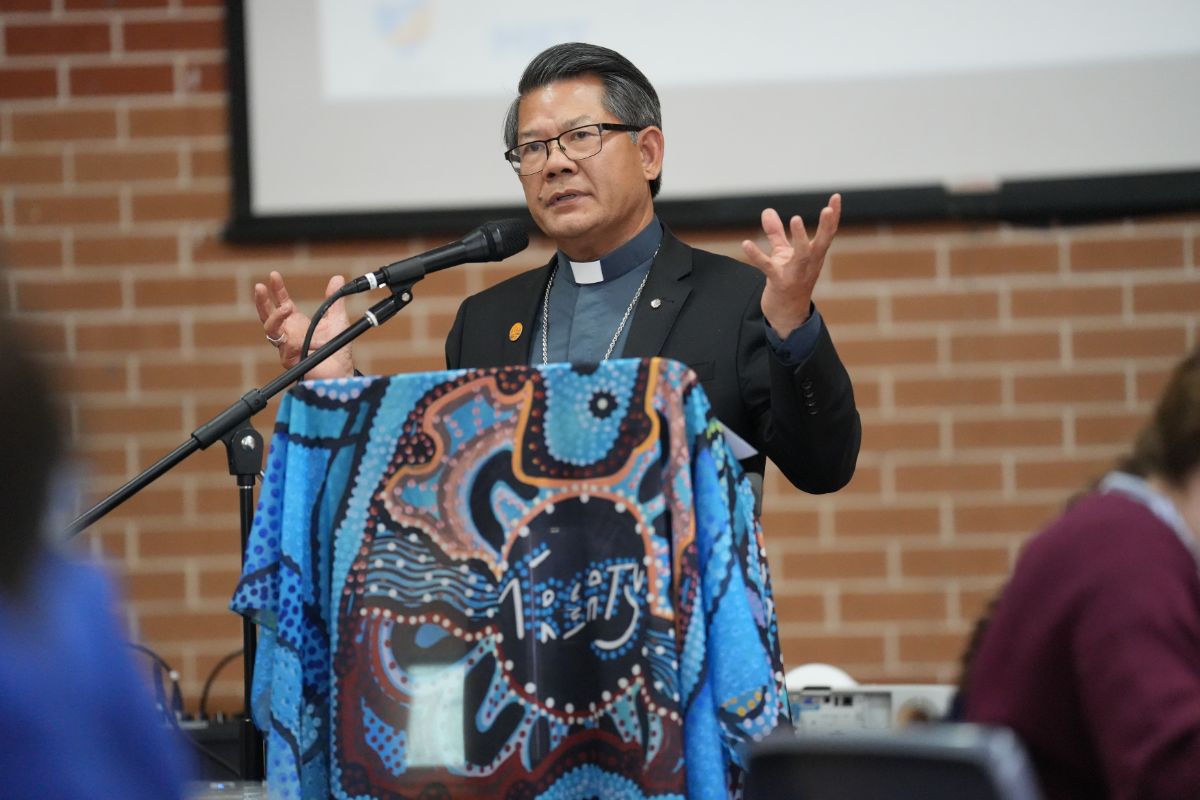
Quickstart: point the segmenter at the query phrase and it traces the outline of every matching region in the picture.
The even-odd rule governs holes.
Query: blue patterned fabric
[[[257,515],[232,608],[259,623],[260,643],[254,677],[253,712],[268,741],[267,781],[272,797],[723,798],[741,794],[741,747],[788,720],[777,625],[752,490],[728,448],[694,375],[676,362],[623,360],[585,367],[557,364],[306,383],[293,390],[281,404]]]

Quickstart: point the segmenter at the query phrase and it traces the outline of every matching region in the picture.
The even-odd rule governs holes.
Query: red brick
[[[120,217],[119,199],[116,194],[84,195],[23,196],[18,194],[15,201],[15,221],[17,225],[30,225],[116,224]]]
[[[36,320],[24,318],[19,320],[19,329],[22,335],[36,353],[43,356],[65,353],[67,340],[64,323],[56,319],[48,320]]]
[[[981,448],[1044,447],[1062,448],[1063,443],[1063,422],[1059,417],[1045,418],[962,420],[954,422],[952,430],[954,447],[958,449]]]
[[[899,657],[901,661],[932,662],[958,661],[964,651],[969,630],[956,633],[902,633],[899,638]]]
[[[1070,256],[1071,270],[1075,272],[1124,271],[1131,269],[1157,269],[1182,267],[1184,262],[1184,243],[1181,237],[1121,237],[1103,239],[1075,241],[1070,244]]]
[[[878,467],[859,463],[850,482],[839,491],[844,494],[860,494],[877,495],[882,492],[882,470]]]
[[[1123,359],[1160,356],[1182,356],[1187,348],[1187,330],[1181,323],[1177,326],[1106,328],[1102,330],[1075,331],[1072,340],[1073,355],[1078,359]]]
[[[939,510],[936,506],[892,506],[866,509],[854,509],[840,508],[835,511],[835,532],[838,537],[857,536],[892,536],[897,535],[910,536],[937,535],[940,527]]]
[[[857,375],[851,370],[853,388],[856,406],[861,411],[879,410],[882,402],[882,388],[878,380]]]
[[[5,51],[8,56],[39,55],[59,55],[89,53],[108,53],[111,48],[109,25],[102,23],[24,24],[8,22],[4,31]]]
[[[840,596],[840,615],[842,620],[849,623],[866,622],[920,621],[939,621],[948,619],[948,598],[944,591],[920,591],[890,590],[865,592],[853,591],[843,591]]]
[[[784,635],[780,639],[786,663],[798,665],[813,662],[835,664],[843,667],[858,664],[882,662],[884,653],[883,635]]]
[[[894,388],[894,397],[897,405],[901,407],[934,406],[940,408],[956,405],[998,405],[1002,400],[1002,384],[999,378],[928,378],[926,379],[897,379]]]
[[[1135,377],[1136,397],[1139,402],[1156,403],[1161,393],[1165,388],[1171,373],[1169,369],[1146,369],[1139,371]]]
[[[83,460],[90,474],[100,477],[112,477],[113,486],[119,481],[123,482],[132,476],[133,472],[129,467],[127,454],[124,446],[111,447],[101,447],[90,445],[84,446],[76,447],[76,455]]]
[[[926,465],[898,465],[895,469],[895,487],[900,493],[998,491],[1003,488],[1003,476],[1001,466],[997,464],[946,463]]]
[[[192,388],[210,390],[224,388],[238,388],[243,386],[242,374],[240,363],[206,363],[142,364],[139,371],[139,383],[145,391],[175,390]],[[230,403],[236,395],[230,394]]]
[[[231,279],[181,278],[175,278],[166,280],[150,279],[141,279],[134,284],[134,302],[137,307],[157,307],[178,306],[190,308],[205,305],[231,304],[236,302],[236,282]]]
[[[130,135],[136,138],[222,136],[227,133],[226,107],[222,106],[186,106],[163,108],[134,108],[129,111]]]
[[[241,635],[241,618],[231,612],[146,613],[140,614],[139,629],[142,640],[149,641],[177,642],[197,641]]]
[[[174,92],[173,67],[169,64],[155,65],[113,66],[73,66],[69,73],[70,94],[82,97],[112,95],[119,96]]]
[[[998,596],[1004,585],[1004,579],[995,580],[995,585],[984,588],[960,589],[960,614],[962,619],[973,624],[989,611],[989,606]]]
[[[72,392],[93,394],[98,393],[126,393],[129,385],[127,369],[123,360],[108,363],[90,364],[74,363],[62,366],[57,371],[66,389]]]
[[[154,406],[141,404],[110,407],[84,407],[80,409],[80,420],[83,431],[89,435],[116,434],[142,434],[154,432],[173,433],[183,433],[182,412],[177,404]],[[162,508],[147,509],[144,501],[138,505],[139,513],[151,513]],[[168,504],[176,511],[180,511],[183,503],[172,500]],[[138,500],[145,499],[139,494]]]
[[[956,536],[986,534],[1009,534],[1028,535],[1040,530],[1062,510],[1063,504],[1058,501],[1037,503],[1031,502],[1006,501],[1002,503],[969,504],[959,499],[954,506],[954,531]]]
[[[194,148],[190,155],[190,165],[191,175],[196,178],[227,178],[230,174],[230,168],[227,149],[208,149]]]
[[[17,285],[17,310],[32,311],[53,311],[118,308],[122,305],[121,288],[117,281],[92,281],[72,280],[69,286],[60,280],[47,282],[20,281]]]
[[[223,24],[220,20],[188,20],[177,21],[126,22],[124,26],[124,48],[130,52],[152,50],[175,52],[185,50],[216,50],[224,47]]]
[[[824,621],[827,616],[824,592],[781,592],[777,591],[775,595],[777,615],[781,623],[816,623]]]
[[[936,362],[938,347],[936,337],[891,337],[867,340],[848,340],[843,336],[836,344],[839,355],[848,367],[880,366],[902,364],[921,364]]]
[[[1018,333],[994,332],[988,334],[954,335],[950,341],[951,359],[956,362],[968,363],[987,362],[1055,361],[1062,357],[1058,333]]]
[[[124,182],[173,180],[178,178],[180,173],[179,155],[173,150],[157,151],[109,151],[98,152],[76,152],[74,159],[76,180],[82,182]]]
[[[861,324],[870,325],[877,324],[879,317],[879,301],[875,298],[844,297],[830,298],[817,298],[816,304],[824,320],[833,326]]]
[[[91,353],[113,352],[122,353],[150,350],[167,350],[179,348],[181,341],[180,332],[178,323],[122,323],[110,322],[102,324],[79,324],[76,330],[76,347],[80,352]]]
[[[11,100],[53,97],[57,95],[57,77],[56,70],[49,68],[10,68],[0,68],[0,100]]]
[[[1192,280],[1156,283],[1133,287],[1133,307],[1135,315],[1144,315],[1162,313],[1184,314],[1193,315],[1200,306],[1200,282]]]
[[[1111,403],[1124,401],[1126,392],[1124,375],[1118,372],[1094,373],[1062,373],[1050,375],[1018,375],[1014,380],[1014,397],[1017,403],[1050,403],[1054,404],[1073,403]]]
[[[937,450],[940,446],[940,425],[935,422],[884,422],[872,419],[863,421],[863,450],[886,452],[898,450]],[[859,387],[855,384],[856,394]]]
[[[1114,467],[1118,450],[1111,457],[1103,458],[1067,458],[1045,461],[1019,460],[1016,465],[1016,485],[1018,490],[1035,490],[1058,489],[1066,492],[1081,491]],[[1068,497],[1064,493],[1064,500]]]
[[[951,248],[950,253],[950,274],[955,277],[974,277],[1003,276],[1013,274],[1046,274],[1057,272],[1059,259],[1057,245],[1051,244],[980,244]]]
[[[885,577],[887,569],[886,554],[881,550],[821,550],[809,552],[786,552],[777,563],[782,571],[776,575],[776,580],[839,580],[861,578]]]
[[[989,547],[936,546],[925,548],[907,547],[901,553],[901,571],[904,576],[924,578],[948,578],[983,577],[1007,574],[1010,564],[1006,548]]]
[[[178,91],[188,93],[224,92],[227,88],[225,64],[221,63],[189,63],[184,66],[179,75]]]
[[[66,10],[102,10],[167,7],[169,0],[63,0]]]
[[[226,218],[230,211],[229,195],[225,191],[214,192],[190,191],[192,192],[163,192],[135,194],[132,201],[134,222],[151,221],[171,221],[218,220]]]
[[[200,525],[188,522],[177,522],[167,527],[146,532],[140,537],[139,549],[143,558],[208,557],[225,555],[236,558],[240,552],[239,524],[235,505],[230,505],[229,526]]]
[[[1049,318],[1058,319],[1069,317],[1120,316],[1123,306],[1122,289],[1118,287],[1092,287],[1012,289],[1011,311],[1014,318]]]
[[[203,264],[227,262],[240,264],[249,261],[263,260],[268,261],[293,261],[297,254],[297,246],[290,244],[268,244],[232,245],[221,241],[213,236],[206,236],[192,243],[192,260],[198,264]],[[285,264],[281,269],[289,287],[291,275]],[[265,281],[268,271],[275,265],[263,266],[263,271],[259,279]],[[297,266],[292,269],[301,269]]]
[[[44,11],[52,10],[53,4],[53,0],[3,0],[3,11],[7,13],[21,12]]]
[[[0,155],[0,184],[9,187],[24,184],[41,184],[60,183],[64,176],[62,156],[57,155],[23,154],[19,155]]]
[[[228,601],[232,596],[240,579],[240,569],[233,568],[223,570],[213,569],[205,569],[200,572],[198,586],[200,599],[213,599]]]
[[[1078,445],[1084,447],[1096,445],[1126,445],[1132,443],[1136,434],[1147,421],[1147,415],[1143,413],[1129,412],[1124,413],[1077,416],[1075,420],[1075,440]]]
[[[114,139],[117,132],[116,113],[111,110],[52,110],[48,111],[13,111],[12,116],[12,136],[14,142],[28,142],[43,143],[53,141],[66,141]]]
[[[76,239],[74,247],[76,264],[82,266],[118,266],[160,264],[176,264],[178,259],[178,242],[174,236],[151,236],[119,235],[102,237],[81,237]]]
[[[878,252],[835,251],[829,256],[828,270],[835,281],[929,279],[936,277],[936,254],[931,250],[889,250]]]
[[[893,295],[891,302],[892,308],[892,319],[897,322],[960,321],[982,322],[999,319],[999,293],[991,291],[962,291],[958,292],[926,292],[910,295]]]
[[[766,506],[762,517],[763,535],[772,541],[795,538],[800,539],[814,537],[818,534],[818,514],[814,511],[778,510]]]
[[[19,239],[10,237],[0,243],[0,256],[11,270],[56,267],[62,266],[64,262],[63,242],[58,238],[48,239]]]
[[[170,570],[140,571],[125,573],[123,581],[128,599],[133,602],[148,601],[185,600],[186,579],[182,570]]]

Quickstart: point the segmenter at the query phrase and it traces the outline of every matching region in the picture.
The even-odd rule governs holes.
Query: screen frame
[[[843,224],[938,221],[997,222],[1041,226],[1200,210],[1200,169],[1003,182],[992,189],[980,191],[952,191],[939,184],[844,191]],[[225,0],[231,184],[231,209],[221,235],[231,244],[357,238],[386,238],[422,234],[457,234],[490,219],[515,217],[533,223],[524,205],[487,205],[449,209],[259,215],[253,208],[245,0]],[[813,217],[839,187],[830,187],[827,191],[718,197],[709,199],[656,200],[656,212],[668,226],[679,229],[743,228],[757,225],[763,207]]]

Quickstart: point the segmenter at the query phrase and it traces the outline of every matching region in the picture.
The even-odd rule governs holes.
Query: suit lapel
[[[535,332],[540,323],[537,314],[549,277],[550,267],[555,263],[554,258],[543,268],[526,273],[522,277],[526,279],[516,282],[507,297],[501,298],[501,307],[495,311],[504,322],[503,339],[499,364],[529,364],[531,360],[531,348]],[[521,324],[520,335],[513,341],[511,334],[516,324]]]
[[[692,272],[692,253],[690,248],[678,240],[664,227],[664,236],[661,248],[650,270],[649,276],[634,312],[629,334],[622,353],[622,357],[651,357],[660,355],[667,337],[692,289],[687,277]]]

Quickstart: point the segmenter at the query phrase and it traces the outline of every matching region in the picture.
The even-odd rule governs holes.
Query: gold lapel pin
[[[515,342],[519,339],[523,332],[523,323],[517,322],[510,327],[508,334],[509,341]]]

